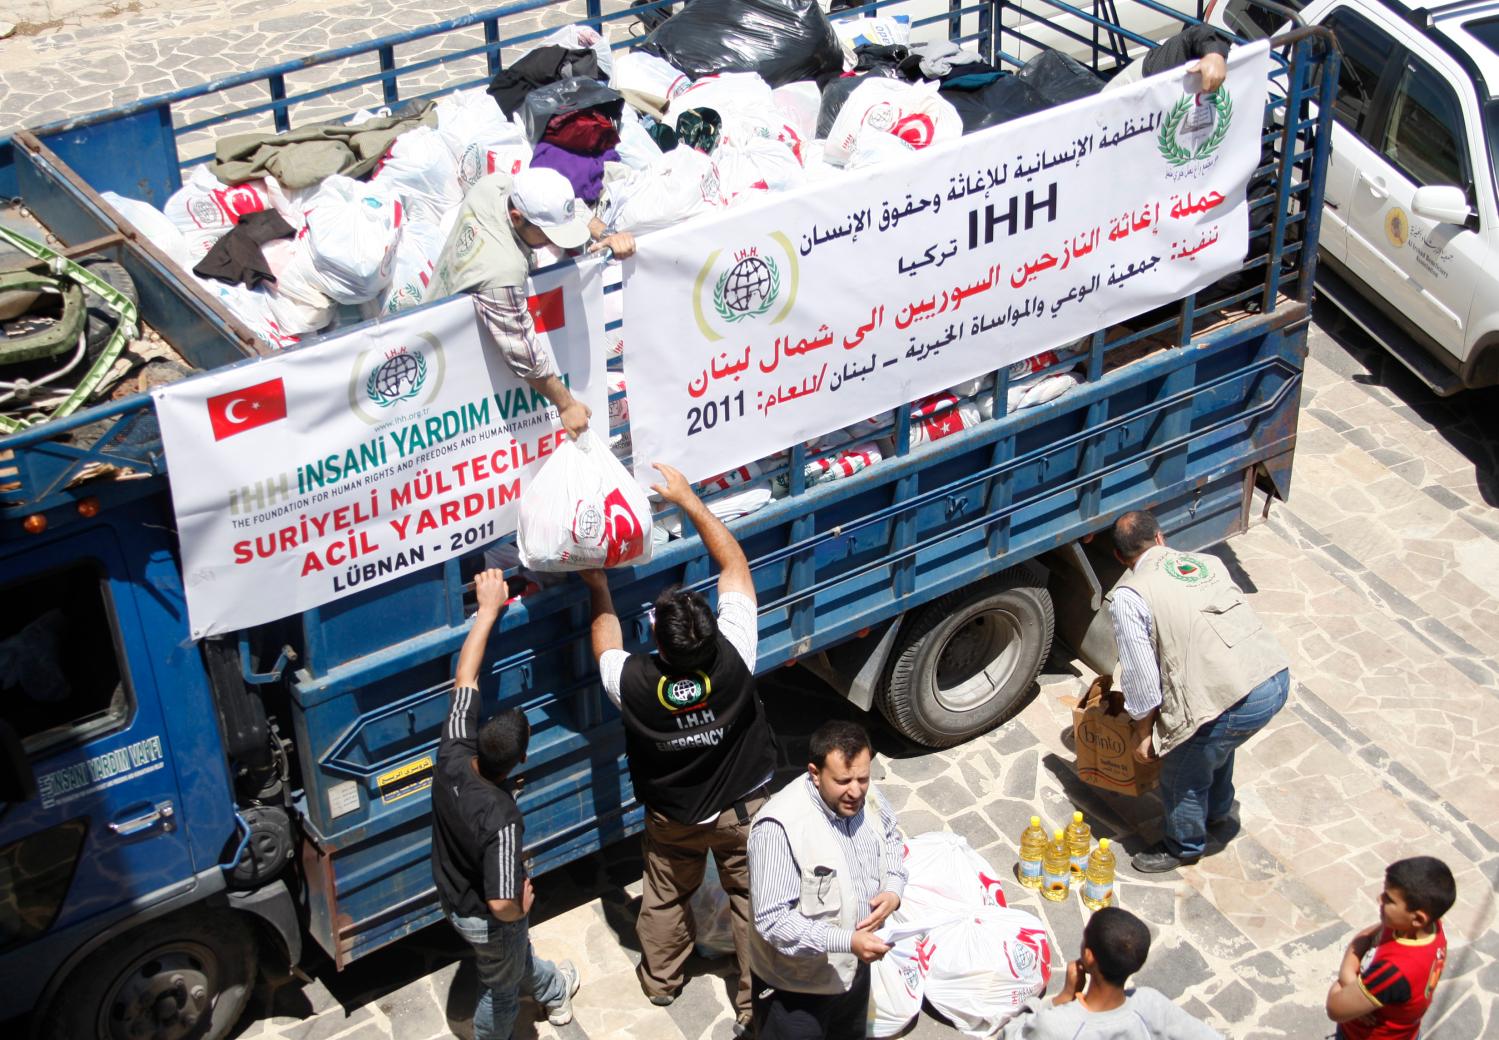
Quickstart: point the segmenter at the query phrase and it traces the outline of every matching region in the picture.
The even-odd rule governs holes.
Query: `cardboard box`
[[[1073,727],[1077,760],[1076,768],[1079,778],[1092,786],[1122,794],[1134,796],[1148,792],[1158,785],[1160,767],[1159,758],[1143,765],[1133,757],[1133,722],[1124,709],[1122,695],[1111,690],[1111,677],[1099,676],[1092,684],[1083,699],[1073,711]]]

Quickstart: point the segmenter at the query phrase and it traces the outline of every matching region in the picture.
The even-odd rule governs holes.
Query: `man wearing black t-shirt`
[[[536,956],[530,943],[527,918],[534,897],[524,858],[524,823],[512,792],[511,771],[525,761],[530,732],[525,714],[517,707],[501,712],[480,727],[478,678],[488,638],[507,596],[503,572],[494,568],[477,575],[478,610],[459,656],[449,716],[442,731],[433,796],[432,862],[434,878],[443,910],[459,933],[475,948],[480,992],[473,1020],[475,1040],[510,1040],[522,991],[534,997],[553,1025],[566,1025],[572,1018],[571,998],[579,986],[578,972],[568,960],[555,965]]]
[[[626,749],[636,796],[646,809],[642,906],[636,927],[643,954],[638,976],[646,996],[657,1005],[670,1005],[684,983],[683,967],[693,945],[687,903],[701,883],[710,850],[729,901],[740,978],[736,995],[736,1035],[745,1035],[751,1021],[747,844],[750,820],[765,799],[776,762],[776,744],[753,680],[758,635],[755,591],[747,559],[733,536],[702,502],[678,470],[657,463],[665,481],[654,490],[692,521],[719,570],[717,615],[700,593],[675,585],[655,599],[655,653],[627,654],[603,571],[583,572],[592,597],[592,643],[606,694],[619,707],[626,733]]]

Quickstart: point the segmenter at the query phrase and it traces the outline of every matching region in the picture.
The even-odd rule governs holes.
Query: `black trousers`
[[[860,963],[849,991],[836,995],[806,994],[769,989],[761,979],[754,977],[752,995],[753,1019],[757,1040],[864,1040],[870,995],[870,965]]]

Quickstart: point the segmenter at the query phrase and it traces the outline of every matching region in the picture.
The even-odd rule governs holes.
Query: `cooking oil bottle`
[[[1092,843],[1091,829],[1084,821],[1083,812],[1075,811],[1072,815],[1072,821],[1067,825],[1066,833],[1070,862],[1070,867],[1074,880],[1080,879],[1087,870]]]
[[[1043,880],[1042,895],[1047,899],[1053,901],[1064,901],[1068,896],[1071,880],[1070,861],[1065,832],[1057,828],[1047,846],[1043,862]]]
[[[1043,865],[1047,844],[1047,836],[1041,825],[1039,816],[1030,816],[1029,825],[1023,833],[1020,842],[1018,873],[1018,879],[1024,887],[1038,889],[1042,887],[1043,879]]]
[[[1090,856],[1082,886],[1081,899],[1089,909],[1096,910],[1111,905],[1115,878],[1115,858],[1109,838],[1101,838]]]

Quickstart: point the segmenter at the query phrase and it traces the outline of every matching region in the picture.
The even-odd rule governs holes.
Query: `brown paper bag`
[[[1138,763],[1133,756],[1133,722],[1124,710],[1122,694],[1111,691],[1111,676],[1096,677],[1083,699],[1073,710],[1073,726],[1077,759],[1076,772],[1084,782],[1102,789],[1133,796],[1145,793],[1157,786],[1160,769],[1159,759],[1146,764]]]

